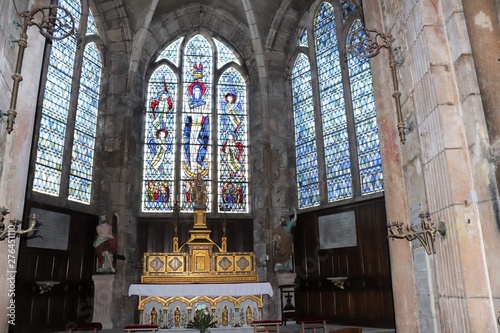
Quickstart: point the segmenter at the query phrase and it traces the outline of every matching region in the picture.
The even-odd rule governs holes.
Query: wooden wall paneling
[[[356,216],[358,239],[358,247],[360,262],[360,270],[357,275],[371,275],[375,273],[372,268],[373,261],[375,254],[373,253],[374,247],[374,227],[375,221],[371,218],[372,216],[371,205],[363,205],[356,208]]]
[[[44,329],[59,331],[64,330],[64,324],[69,321],[80,321],[85,319],[90,320],[92,311],[93,284],[92,277],[95,267],[95,251],[92,244],[95,238],[95,229],[98,220],[97,216],[59,209],[53,210],[70,215],[70,222],[68,250],[59,250],[31,247],[27,246],[25,237],[21,238],[16,286],[16,304],[24,310],[17,313],[16,327],[11,327],[12,332],[35,332]],[[59,281],[50,292],[41,293],[36,281],[50,281]],[[79,308],[81,304],[77,301],[80,297],[90,300],[86,318],[79,316]],[[45,207],[43,209],[52,210]]]
[[[336,316],[336,293],[332,290],[325,290],[323,293],[322,298],[322,302],[323,316],[330,318],[332,318]]]
[[[298,312],[314,315],[324,315],[335,321],[346,322],[359,322],[368,323],[373,326],[388,327],[394,327],[394,316],[385,212],[385,204],[383,198],[379,198],[368,201],[301,214],[293,231],[295,249],[296,271],[300,280],[300,291],[297,295],[297,300],[302,299],[298,304]],[[357,246],[326,250],[319,250],[317,224],[318,216],[333,214],[350,210],[356,210],[356,218]],[[344,289],[339,289],[327,282],[327,278],[334,276],[348,276]],[[375,312],[370,312],[370,308],[376,308]]]

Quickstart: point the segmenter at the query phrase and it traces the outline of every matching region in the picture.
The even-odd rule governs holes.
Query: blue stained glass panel
[[[319,185],[318,164],[316,140],[316,131],[314,117],[313,94],[309,59],[303,53],[299,53],[295,62],[292,72],[292,81],[293,101],[294,119],[296,158],[298,196],[299,208],[305,208],[319,205],[320,201],[319,192]]]
[[[299,46],[308,47],[308,43],[307,30],[308,29],[304,28],[297,42],[297,46]]]
[[[383,191],[383,179],[378,130],[378,125],[376,119],[376,113],[370,64],[368,59],[360,56],[354,52],[348,53],[348,63],[352,97],[357,141],[361,188],[361,194],[368,194]],[[352,42],[358,44],[364,36],[360,33],[362,26],[361,21],[356,20],[351,27],[349,36],[354,39]],[[357,30],[358,34],[352,33]]]
[[[175,147],[175,117],[176,95],[178,83],[177,78],[173,71],[167,65],[162,65],[154,72],[149,81],[146,108],[146,124],[145,133],[142,210],[146,212],[172,212],[174,202],[173,183],[175,179],[174,171]]]
[[[167,46],[160,54],[156,60],[157,62],[161,60],[162,59],[166,59],[170,61],[177,66],[179,66],[179,56],[180,46],[183,39],[183,37],[181,37],[176,40]]]
[[[53,39],[47,75],[39,134],[37,145],[37,154],[35,162],[35,172],[33,184],[33,191],[55,196],[59,195],[61,179],[62,161],[64,151],[66,126],[68,115],[74,60],[76,49],[76,41],[73,37],[59,40]],[[62,0],[59,5],[69,10],[75,20],[75,26],[78,27],[81,14],[80,1]],[[61,15],[65,14],[59,9]]]
[[[232,61],[239,65],[241,65],[240,61],[238,59],[234,53],[223,43],[217,40],[215,40],[214,39],[218,54],[217,59],[217,67],[218,69],[225,65],[226,64],[231,62]]]
[[[95,43],[89,43],[85,48],[84,52],[80,82],[74,132],[72,157],[71,161],[68,198],[71,200],[89,204],[91,196],[91,189],[93,170],[94,152],[98,110],[100,83],[102,68],[102,61],[100,57],[100,53]]]
[[[233,68],[229,68],[221,76],[218,83],[218,126],[219,124],[218,143],[219,148],[218,157],[218,185],[219,211],[232,212],[248,212],[248,146],[247,123],[247,94],[245,81],[239,72]]]
[[[347,0],[342,0],[341,2],[341,6],[342,18],[344,22],[347,19],[348,15],[355,11],[356,9],[354,5],[351,1]]]
[[[202,35],[196,35],[186,43],[183,71],[183,108],[182,112],[183,122],[183,136],[181,160],[182,164],[182,191],[184,195],[181,196],[180,205],[181,211],[191,211],[194,207],[194,199],[192,195],[194,180],[199,172],[207,187],[207,211],[210,211],[211,185],[211,162],[212,155],[211,136],[211,122],[213,73],[212,62],[213,64],[212,49],[208,41]]]
[[[353,195],[349,148],[344,94],[341,71],[334,12],[333,7],[327,3],[323,3],[317,14],[314,26],[314,31],[318,69],[320,93],[320,101],[323,123],[323,137],[325,149],[325,159],[327,174],[328,201],[336,201],[348,198]]]
[[[89,10],[88,16],[88,20],[87,24],[86,35],[98,35],[98,31],[96,26],[95,21],[91,12]]]

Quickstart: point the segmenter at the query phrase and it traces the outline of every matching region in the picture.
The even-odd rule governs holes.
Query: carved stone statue
[[[288,220],[286,217],[282,216],[280,219],[280,223],[274,230],[273,242],[274,244],[274,257],[275,265],[274,270],[277,272],[281,271],[288,272],[293,271],[293,236],[291,230],[295,224],[297,216],[296,210],[294,208],[294,217]]]
[[[115,238],[112,232],[112,227],[105,215],[100,216],[100,223],[96,228],[97,236],[93,244],[96,250],[97,258],[97,272],[102,273],[114,273],[115,269],[113,265],[113,254],[116,253],[117,243]]]

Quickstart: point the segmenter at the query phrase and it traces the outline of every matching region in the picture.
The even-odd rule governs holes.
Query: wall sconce
[[[349,277],[330,277],[326,279],[330,281],[331,281],[336,288],[341,289],[345,289],[345,283],[348,278]]]
[[[58,40],[66,38],[74,33],[74,20],[69,11],[62,7],[50,5],[50,6],[41,7],[19,13],[24,22],[21,25],[22,29],[19,40],[16,41],[19,47],[15,70],[15,73],[11,76],[14,82],[13,85],[9,110],[6,113],[0,112],[0,118],[7,116],[7,131],[9,135],[12,131],[17,114],[16,110],[19,84],[23,79],[21,73],[24,56],[24,52],[27,46],[27,30],[29,26],[36,26],[44,37],[53,40]],[[38,22],[34,20],[37,16],[40,18]]]
[[[382,48],[385,48],[389,50],[389,66],[391,70],[394,91],[392,95],[396,102],[397,126],[401,143],[404,144],[406,140],[405,133],[405,124],[403,120],[401,102],[400,98],[401,96],[398,85],[398,80],[396,70],[398,63],[395,58],[392,43],[396,40],[390,35],[381,33],[376,30],[372,30],[362,27],[353,31],[348,38],[349,43],[347,48],[349,52],[353,52],[358,55],[364,58],[371,58],[377,56]],[[402,60],[398,62],[401,64]]]
[[[36,230],[37,221],[35,213],[29,216],[30,223],[28,228],[23,230],[18,228],[22,221],[16,219],[10,220],[9,224],[4,223],[5,217],[10,212],[4,207],[0,207],[0,212],[1,216],[0,221],[0,242],[6,238],[13,239],[22,234],[28,233]]]
[[[39,289],[39,294],[43,294],[51,292],[54,286],[60,284],[60,282],[58,281],[37,281],[35,282]]]
[[[436,253],[435,248],[435,241],[436,233],[438,233],[442,236],[446,236],[446,227],[443,221],[439,222],[438,227],[435,227],[434,223],[430,220],[430,214],[427,212],[423,212],[418,215],[421,219],[421,231],[417,231],[412,227],[406,227],[406,233],[403,229],[403,222],[391,222],[387,224],[389,231],[388,238],[396,238],[400,239],[404,238],[411,241],[417,238],[425,249],[428,255],[431,255],[431,253]]]

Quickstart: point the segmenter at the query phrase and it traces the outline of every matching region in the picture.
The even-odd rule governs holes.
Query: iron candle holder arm
[[[400,141],[403,145],[405,143],[406,139],[405,131],[406,127],[403,119],[401,103],[401,96],[396,69],[398,63],[395,59],[394,53],[392,49],[392,45],[395,40],[390,34],[385,34],[373,29],[366,29],[362,27],[357,29],[356,29],[350,34],[348,47],[347,48],[348,52],[352,52],[363,58],[372,58],[378,55],[383,48],[388,49],[389,51],[389,66],[391,70],[391,74],[393,83],[393,89],[394,91],[392,95],[395,100],[396,106],[396,111],[398,124],[397,125]]]
[[[411,241],[418,239],[428,255],[436,254],[435,245],[436,232],[442,236],[446,236],[446,227],[443,221],[439,222],[438,227],[436,227],[430,218],[430,214],[427,212],[422,212],[419,216],[421,219],[421,230],[419,231],[410,226],[406,226],[406,232],[403,228],[404,223],[400,221],[394,222],[389,222],[387,225],[389,233],[388,238],[404,239]]]
[[[74,19],[69,11],[61,6],[51,5],[37,8],[19,13],[22,20],[20,37],[17,41],[18,47],[18,53],[14,75],[11,76],[14,82],[13,85],[9,110],[5,113],[0,113],[0,117],[7,116],[7,125],[6,129],[8,134],[12,132],[17,114],[16,108],[19,89],[19,85],[23,78],[21,74],[24,57],[24,53],[27,46],[28,37],[27,32],[28,27],[33,26],[38,27],[40,33],[46,38],[53,40],[58,40],[66,38],[74,34],[75,30],[74,23]]]

